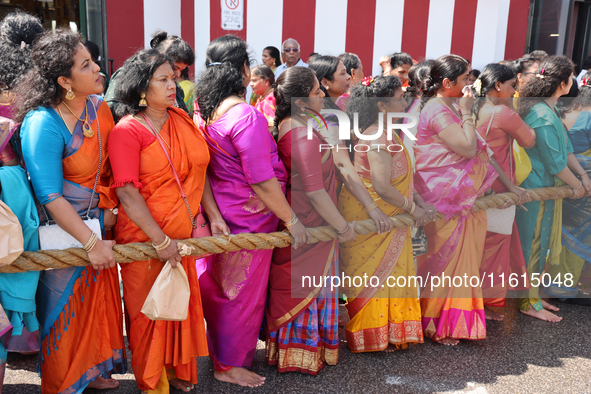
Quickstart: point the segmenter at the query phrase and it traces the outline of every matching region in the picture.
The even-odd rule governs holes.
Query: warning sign
[[[222,29],[227,30],[237,30],[239,31],[243,29],[244,21],[244,14],[243,12],[244,0],[221,0],[221,25]]]

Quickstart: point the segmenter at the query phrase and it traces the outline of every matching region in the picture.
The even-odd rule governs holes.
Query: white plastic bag
[[[142,308],[141,312],[152,320],[182,321],[187,320],[190,296],[190,288],[188,278],[184,269],[180,262],[174,269],[168,261],[158,276],[149,293]]]

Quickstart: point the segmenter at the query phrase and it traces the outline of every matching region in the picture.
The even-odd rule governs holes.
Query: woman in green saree
[[[536,132],[536,144],[532,149],[525,149],[531,161],[532,171],[520,186],[526,189],[570,185],[574,191],[574,199],[580,198],[591,191],[591,182],[588,177],[577,178],[576,174],[582,174],[584,170],[574,156],[572,144],[568,138],[555,104],[558,98],[569,92],[572,82],[573,62],[564,56],[548,56],[539,66],[534,78],[522,89],[517,110],[524,119]],[[563,319],[551,312],[559,310],[540,297],[538,282],[547,266],[556,265],[560,263],[562,219],[562,198],[557,200],[533,201],[524,204],[526,210],[518,209],[516,213],[516,220],[531,283],[531,288],[524,297],[518,300],[518,306],[522,313],[547,321],[557,322]]]

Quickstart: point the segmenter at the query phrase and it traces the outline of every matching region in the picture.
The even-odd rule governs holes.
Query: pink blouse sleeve
[[[322,171],[322,155],[319,148],[321,143],[319,138],[315,136],[313,139],[308,140],[307,135],[307,129],[303,127],[299,127],[292,130],[291,138],[293,138],[291,153],[292,168],[300,177],[306,193],[324,189],[324,185]]]
[[[503,105],[500,112],[501,122],[500,121],[501,129],[509,134],[517,141],[520,146],[527,146],[536,140],[536,135],[534,130],[522,120],[518,113]]]
[[[457,118],[450,109],[447,108],[443,105],[434,105],[430,113],[429,124],[429,128],[438,134],[445,129],[451,125],[455,123],[459,123]]]

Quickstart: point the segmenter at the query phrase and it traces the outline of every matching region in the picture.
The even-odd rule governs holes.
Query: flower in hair
[[[367,87],[368,86],[373,82],[374,82],[375,78],[371,76],[367,76],[369,77],[365,77],[361,82],[362,85]]]
[[[535,75],[536,77],[540,79],[544,79],[544,75],[543,75],[545,71],[545,69],[541,69],[541,72]]]
[[[590,83],[591,78],[583,78],[580,83],[579,87],[588,86],[589,86],[589,81]]]
[[[482,83],[480,78],[479,78],[477,79],[476,79],[472,86],[479,97],[481,94],[482,87]]]

